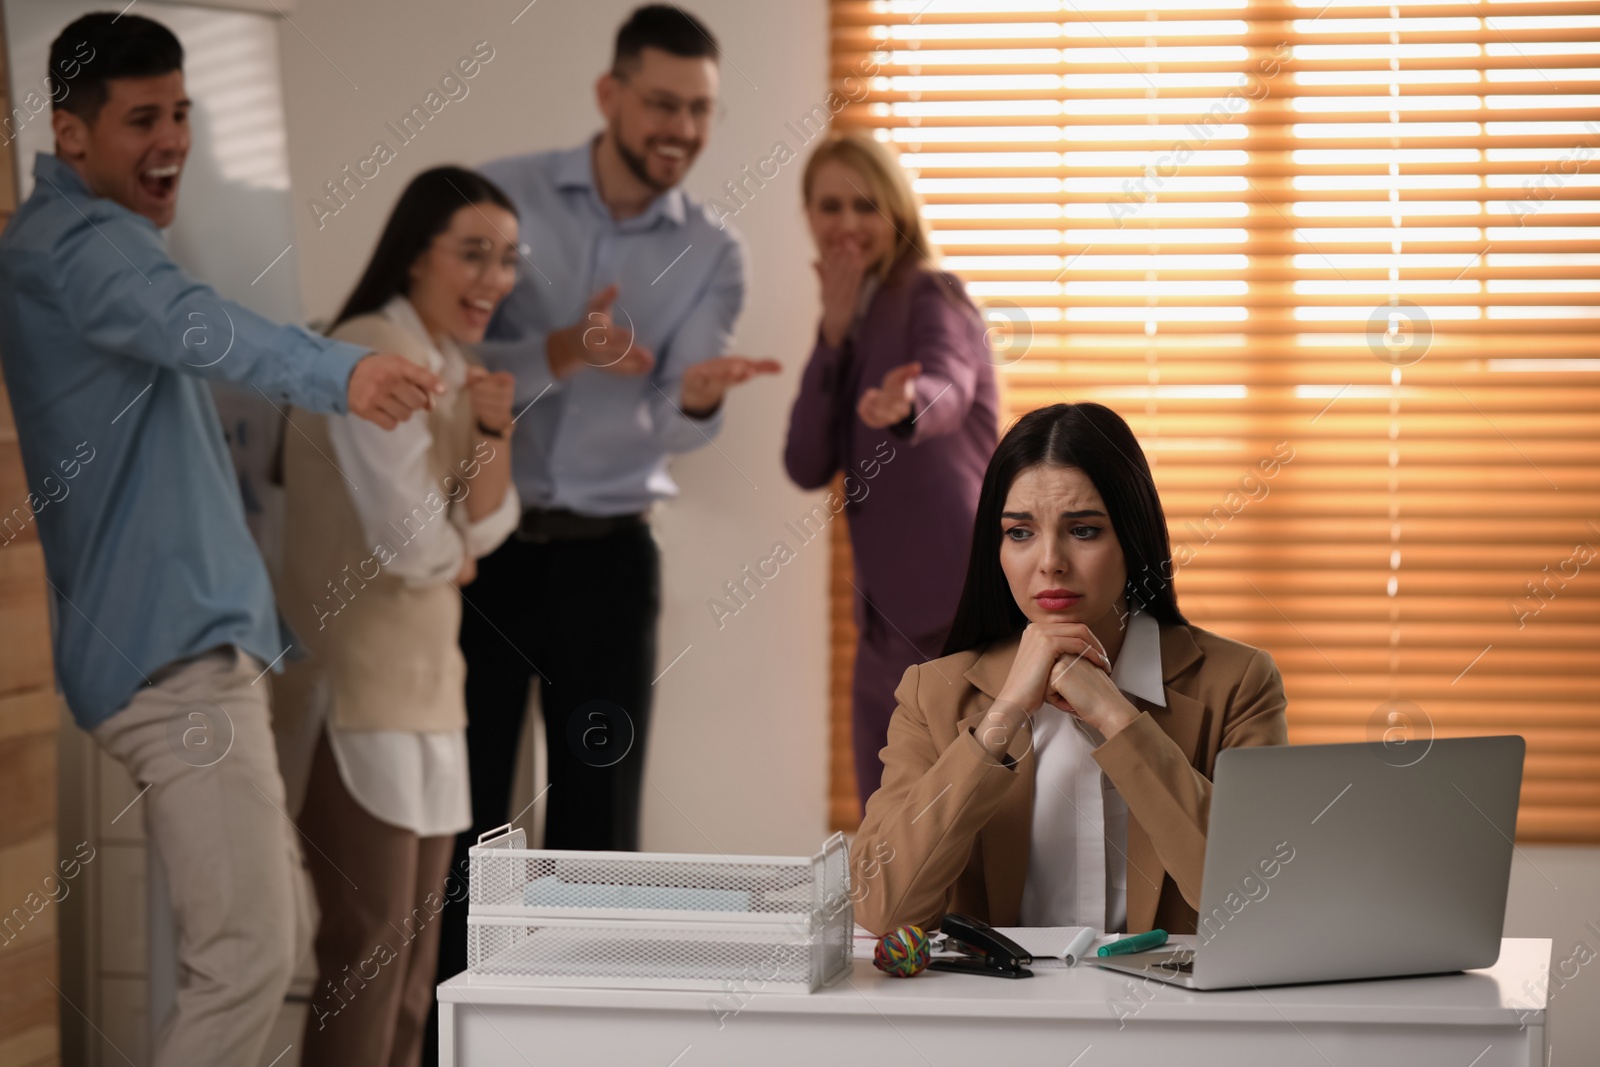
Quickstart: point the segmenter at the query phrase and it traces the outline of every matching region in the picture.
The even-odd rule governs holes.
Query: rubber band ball
[[[931,957],[931,949],[927,936],[920,927],[913,925],[904,925],[886,934],[879,940],[874,950],[874,966],[880,971],[893,977],[909,978],[921,973],[927,966]]]

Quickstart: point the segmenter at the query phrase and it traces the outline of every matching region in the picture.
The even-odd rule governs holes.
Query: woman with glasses
[[[857,646],[852,687],[853,742],[858,794],[862,804],[878,788],[896,683],[908,666],[938,655],[956,607],[979,486],[997,435],[997,389],[982,319],[958,279],[937,269],[915,196],[897,160],[871,138],[843,134],[822,143],[809,158],[801,181],[805,208],[817,251],[822,307],[817,337],[792,412],[784,460],[790,476],[802,489],[822,488],[843,474],[843,496],[829,499],[847,514],[855,567]]]
[[[454,835],[471,823],[465,735],[464,661],[458,647],[462,586],[474,580],[477,559],[495,549],[515,528],[521,509],[510,479],[511,375],[485,371],[471,350],[516,279],[519,221],[510,200],[488,180],[464,168],[440,167],[418,175],[402,193],[363,275],[338,316],[331,336],[380,351],[398,352],[435,372],[450,387],[430,408],[387,432],[349,417],[292,412],[283,455],[287,505],[279,602],[309,660],[320,696],[309,705],[325,709],[299,822],[321,911],[316,948],[319,972],[303,1043],[303,1064],[416,1064],[431,1003],[443,900]]]

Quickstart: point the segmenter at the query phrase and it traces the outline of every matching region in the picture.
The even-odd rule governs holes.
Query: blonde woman
[[[902,169],[883,147],[867,137],[843,134],[822,143],[808,160],[802,182],[806,214],[817,252],[822,306],[817,336],[792,413],[785,456],[788,473],[801,488],[822,488],[841,473],[855,565],[857,645],[853,684],[853,741],[859,798],[863,804],[879,785],[895,686],[907,667],[939,655],[959,598],[979,489],[998,435],[996,386],[982,319],[957,278],[938,270],[914,194]]]
[[[488,373],[470,352],[516,278],[518,224],[515,210],[498,188],[472,171],[442,166],[414,178],[397,203],[366,271],[339,316],[332,336],[393,351],[433,370],[450,388],[431,408],[390,431],[370,430],[351,419],[294,411],[285,446],[287,509],[280,605],[326,687],[328,716],[315,752],[299,821],[321,912],[316,951],[320,973],[308,1016],[301,1063],[398,1067],[419,1062],[432,996],[446,878],[455,834],[471,824],[465,729],[465,665],[457,643],[462,607],[458,586],[472,583],[477,561],[507,538],[520,516],[506,438],[512,422],[510,375]]]

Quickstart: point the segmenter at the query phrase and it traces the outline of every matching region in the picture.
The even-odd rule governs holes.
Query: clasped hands
[[[652,351],[637,343],[631,325],[618,325],[611,312],[619,291],[614,284],[591,296],[578,322],[548,335],[546,345],[550,370],[557,379],[565,378],[583,365],[620,376],[641,376],[654,368],[656,360]],[[708,418],[721,403],[727,390],[762,374],[777,373],[781,368],[777,361],[731,355],[698,361],[685,368],[677,403],[682,413],[691,418]]]
[[[1003,688],[975,733],[979,742],[997,761],[1019,731],[1031,728],[1031,716],[1041,703],[1047,703],[1084,721],[1108,740],[1140,715],[1110,678],[1112,663],[1100,641],[1086,624],[1067,622],[1030,623],[1023,632],[1015,658]]]

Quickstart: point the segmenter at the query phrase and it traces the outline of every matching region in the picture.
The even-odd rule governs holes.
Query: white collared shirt
[[[1126,803],[1091,755],[1104,740],[1098,732],[1077,718],[1045,702],[1033,715],[1033,745],[1036,769],[1029,860],[1019,919],[1022,926],[1090,926],[1104,933],[1126,930],[1127,838],[1128,809]],[[1120,691],[1165,708],[1158,622],[1142,610],[1130,615],[1122,646],[1110,674]]]

